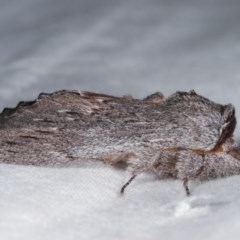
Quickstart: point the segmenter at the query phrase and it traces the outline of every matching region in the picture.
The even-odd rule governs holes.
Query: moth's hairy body
[[[206,179],[211,176],[217,177],[207,170],[206,164],[216,158],[216,162],[231,158],[238,164],[238,157],[232,157],[226,147],[233,134],[236,125],[235,110],[231,104],[223,105],[215,103],[197,94],[193,91],[187,92],[178,92],[165,99],[161,93],[154,94],[142,100],[132,98],[128,96],[124,97],[116,97],[100,94],[86,92],[68,91],[63,90],[52,94],[40,94],[36,100],[31,102],[21,102],[15,109],[5,109],[0,115],[0,163],[12,163],[28,165],[63,165],[90,160],[102,160],[107,163],[114,164],[120,161],[128,161],[132,167],[132,174],[136,175],[147,169],[151,169],[161,177],[169,176],[179,178],[184,181],[197,178]],[[215,165],[209,164],[210,168],[215,168]]]

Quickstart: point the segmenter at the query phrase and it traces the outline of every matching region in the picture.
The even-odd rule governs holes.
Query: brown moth
[[[193,90],[189,92],[178,92],[165,99],[161,93],[156,93],[143,99],[134,99],[130,96],[118,97],[95,93],[62,90],[51,94],[42,93],[36,100],[29,102],[20,102],[16,108],[6,108],[0,115],[0,162],[4,163],[43,166],[63,166],[73,163],[83,162],[89,160],[100,160],[110,164],[116,164],[120,162],[127,162],[132,175],[129,181],[121,188],[122,194],[125,189],[136,176],[145,171],[149,170],[155,173],[161,178],[171,177],[181,179],[188,196],[189,194],[188,181],[198,179],[202,181],[213,178],[229,176],[240,173],[240,155],[237,149],[237,145],[232,137],[236,124],[235,109],[231,104],[223,105],[215,103],[197,94]]]

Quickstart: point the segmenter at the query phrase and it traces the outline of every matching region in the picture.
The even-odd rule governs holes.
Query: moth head
[[[226,152],[232,151],[237,149],[238,147],[238,145],[236,141],[231,137],[227,139],[226,140],[222,145],[223,151]]]
[[[218,144],[222,144],[227,139],[231,137],[232,136],[236,126],[235,108],[234,107],[232,104],[227,104],[229,105],[222,106],[221,109],[221,124],[219,130],[219,139]]]

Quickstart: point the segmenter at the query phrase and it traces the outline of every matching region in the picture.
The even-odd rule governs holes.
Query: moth
[[[190,194],[188,182],[196,179],[203,181],[215,178],[228,176],[240,173],[240,156],[237,144],[233,138],[233,133],[236,126],[235,107],[230,104],[224,105],[218,104],[198,94],[193,90],[186,92],[177,92],[166,98],[159,91],[143,99],[135,99],[130,96],[116,97],[97,93],[61,90],[50,94],[41,93],[35,101],[21,102],[14,108],[5,108],[0,115],[0,163],[42,166],[65,166],[90,161],[103,161],[107,164],[115,165],[121,162],[127,163],[132,176],[122,188],[121,193],[141,172],[150,171],[154,173],[161,179],[170,177],[182,180],[186,195]]]

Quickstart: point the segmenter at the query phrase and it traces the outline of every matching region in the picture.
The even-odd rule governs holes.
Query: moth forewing
[[[29,102],[21,102],[14,108],[6,108],[0,115],[0,162],[5,163],[44,166],[43,165],[53,166],[60,165],[66,166],[72,163],[80,163],[89,160],[101,160],[110,164],[115,164],[121,161],[130,162],[135,176],[143,171],[151,169],[161,177],[172,177],[182,179],[187,192],[187,180],[196,178],[205,172],[206,163],[212,159],[222,159],[223,162],[230,158],[238,168],[238,162],[235,162],[234,154],[230,155],[223,147],[232,136],[236,125],[235,109],[231,104],[221,105],[199,95],[193,91],[187,92],[177,92],[166,99],[161,93],[153,94],[141,100],[129,96],[117,97],[96,93],[63,90],[49,94],[42,93],[36,100]],[[226,167],[225,172],[231,171]]]

